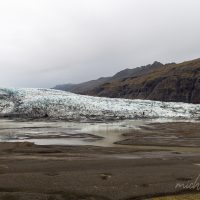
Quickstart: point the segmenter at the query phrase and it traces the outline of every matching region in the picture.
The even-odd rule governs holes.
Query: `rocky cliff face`
[[[196,103],[200,103],[200,59],[191,61],[185,62],[178,64],[169,64],[161,67],[155,68],[151,68],[147,73],[126,78],[112,81],[101,85],[97,87],[90,91],[87,91],[87,94],[91,95],[111,97],[115,97],[137,99],[146,99],[164,101],[181,102]]]

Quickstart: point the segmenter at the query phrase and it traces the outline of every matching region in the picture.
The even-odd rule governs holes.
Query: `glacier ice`
[[[195,119],[200,119],[200,105],[196,104],[179,103],[171,102],[165,102],[145,100],[116,99],[99,97],[95,97],[75,94],[67,92],[49,89],[34,89],[26,88],[22,89],[12,88],[0,88],[0,116],[14,116],[32,118],[41,118],[45,117],[58,119],[75,120],[83,120],[87,119],[92,120],[121,119],[151,118]]]

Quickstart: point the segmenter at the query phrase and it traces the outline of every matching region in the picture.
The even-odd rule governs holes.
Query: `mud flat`
[[[119,145],[107,146],[81,145],[38,145],[28,142],[0,142],[0,199],[5,200],[34,200],[38,199],[45,200],[111,200],[152,199],[159,200],[178,199],[200,199],[197,188],[191,189],[192,188],[184,189],[181,187],[176,187],[177,184],[187,184],[195,182],[200,174],[200,148],[199,137],[200,139],[199,123],[185,122],[169,122],[165,123],[151,123],[144,125],[140,125],[134,130],[131,129],[121,136],[121,141],[115,142]]]

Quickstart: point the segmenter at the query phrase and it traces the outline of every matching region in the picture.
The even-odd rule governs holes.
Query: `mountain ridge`
[[[155,100],[160,101],[171,102],[200,103],[200,59],[194,59],[196,60],[186,61],[178,64],[174,63],[163,64],[156,61],[153,64],[131,69],[126,69],[121,71],[117,73],[112,77],[104,79],[97,83],[95,79],[93,82],[88,82],[91,84],[89,89],[83,84],[78,87],[82,89],[77,90],[76,87],[69,91],[80,94],[95,96],[116,98],[139,99]]]
[[[84,82],[76,84],[74,84],[70,83],[57,85],[51,89],[53,89],[67,91],[79,94],[87,94],[87,92],[102,84],[118,79],[130,77],[133,75],[138,75],[145,72],[146,71],[151,69],[149,68],[161,67],[159,66],[164,66],[163,64],[157,61],[155,61],[152,65],[150,64],[144,66],[133,68],[127,68],[116,73],[112,76],[106,77],[101,77],[97,79],[91,80]]]

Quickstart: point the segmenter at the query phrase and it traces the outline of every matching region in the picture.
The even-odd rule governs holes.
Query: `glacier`
[[[49,89],[21,88],[0,88],[0,116],[3,117],[9,116],[13,117],[32,118],[47,118],[69,120],[110,120],[131,119],[146,118],[150,119],[157,118],[182,119],[200,119],[200,104],[193,104],[173,102],[166,102],[146,100],[139,100],[141,99],[134,100],[126,99],[98,97],[89,96],[76,94],[68,92]]]

